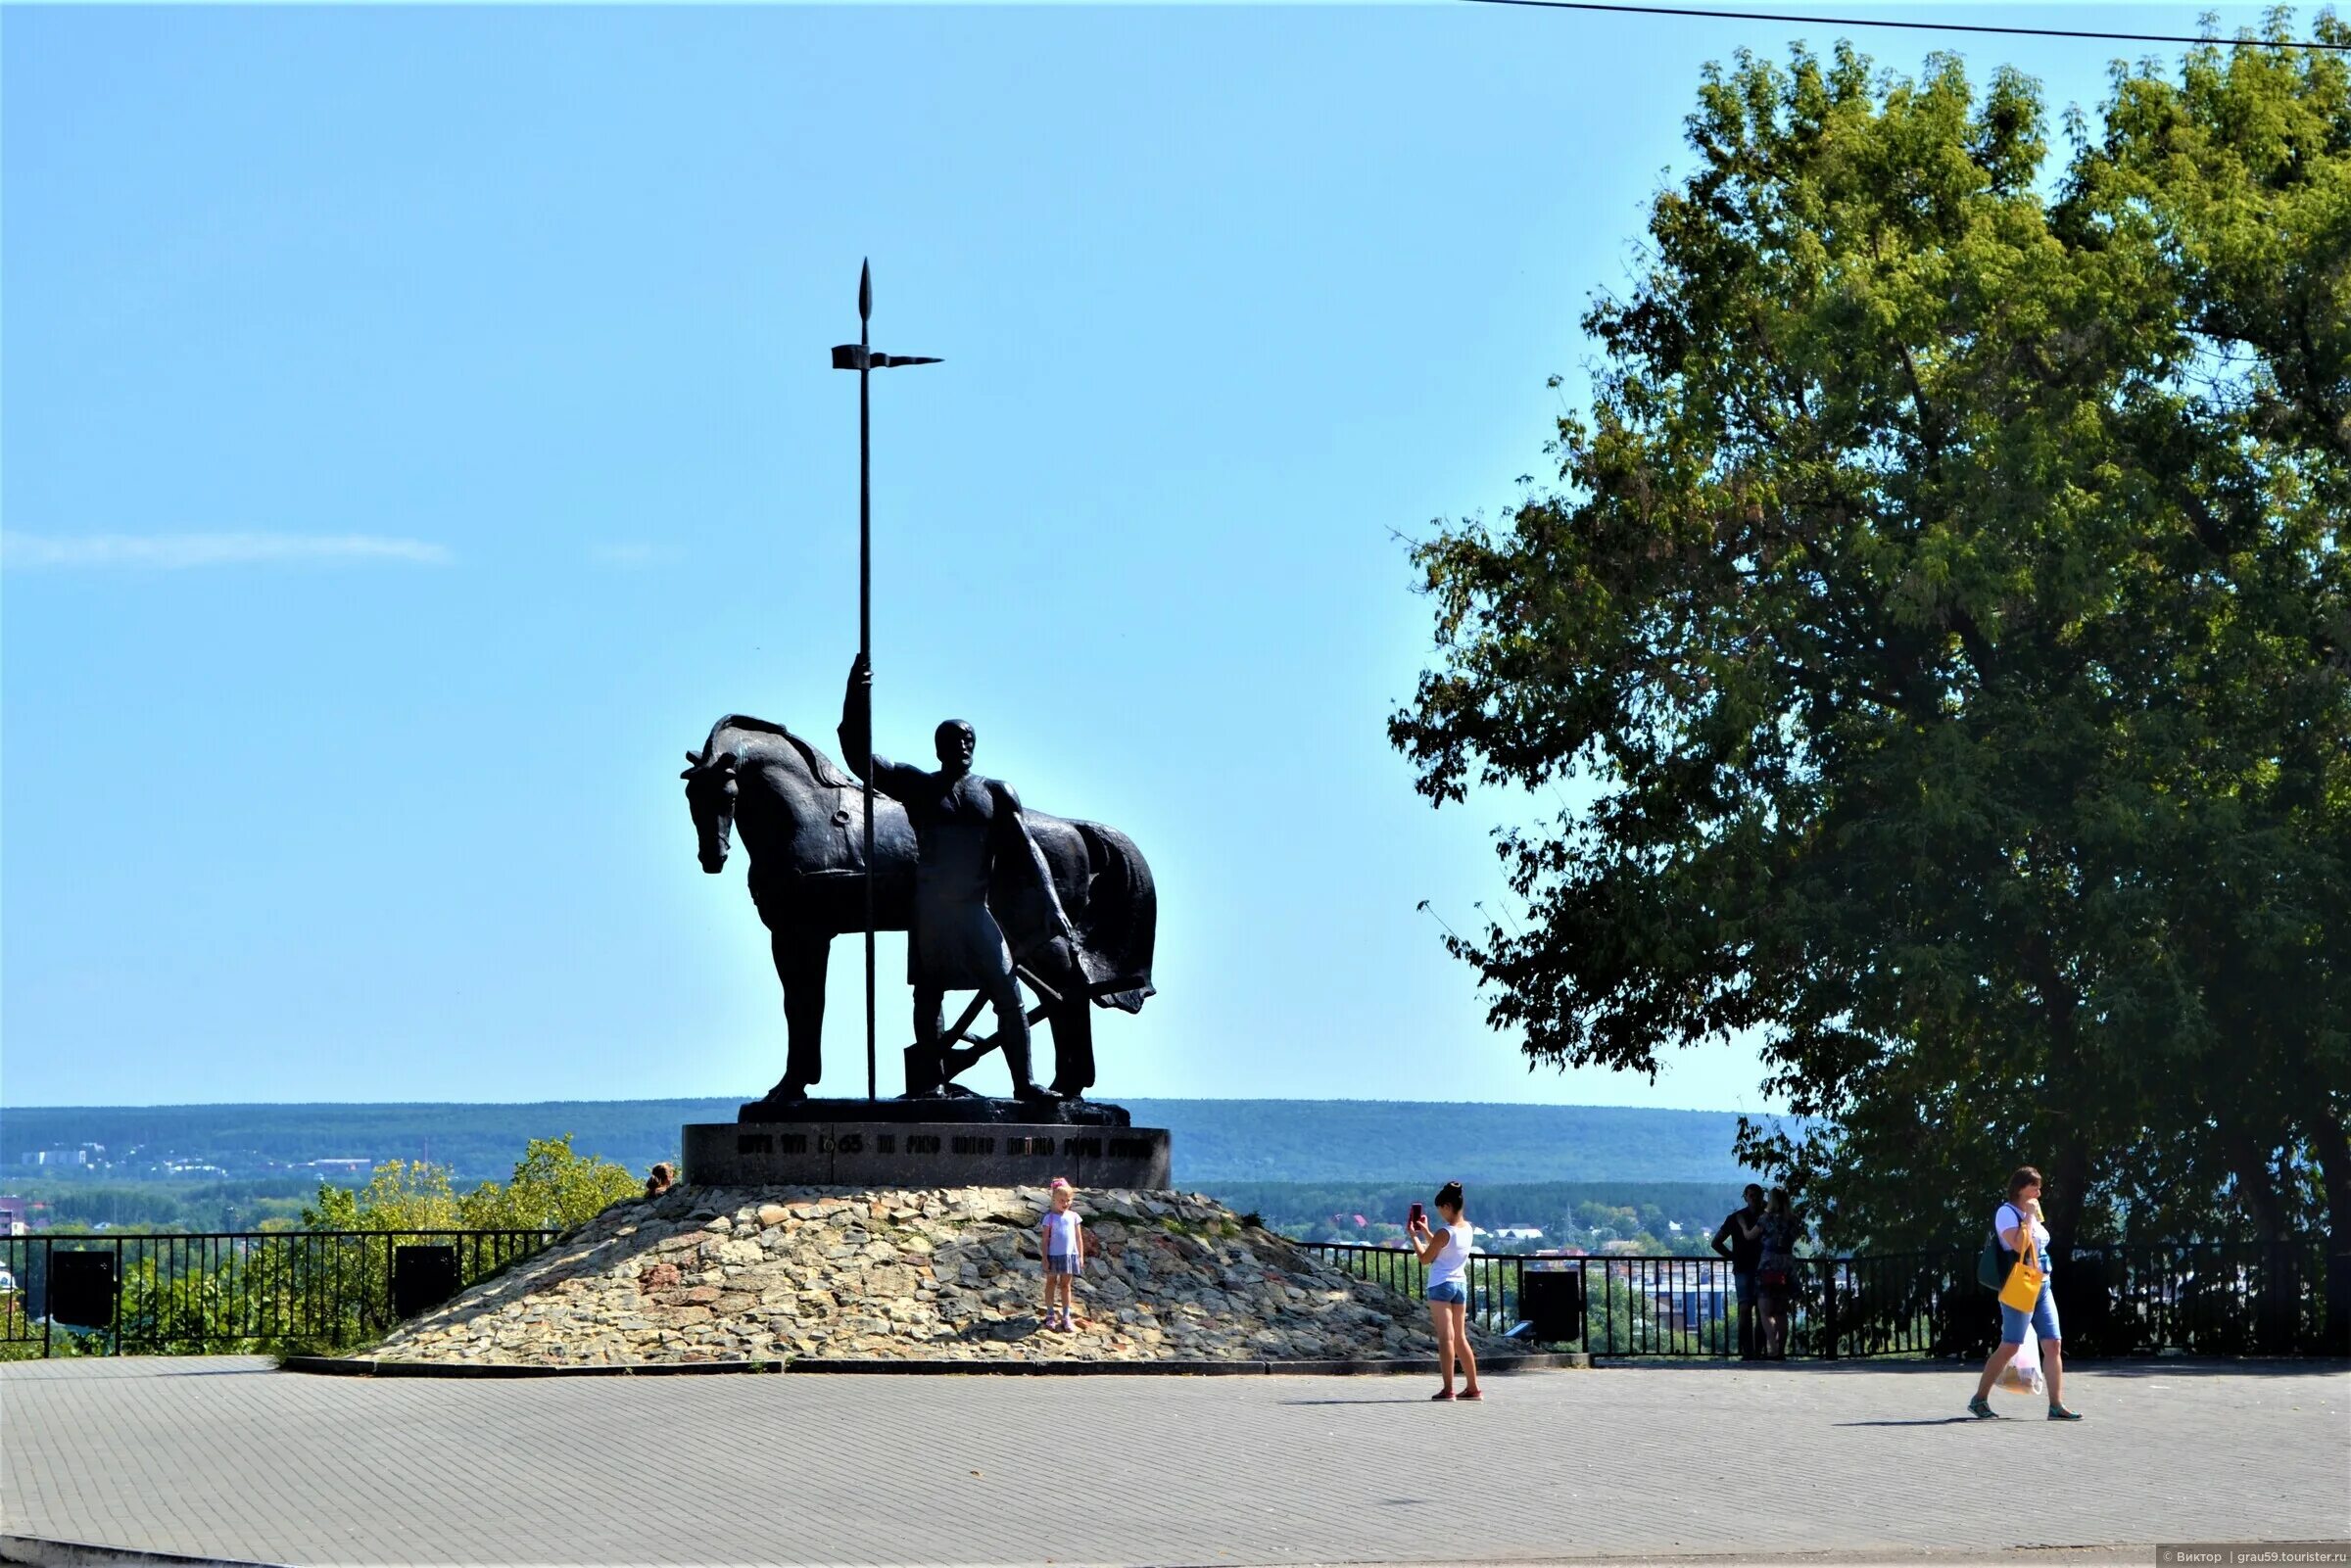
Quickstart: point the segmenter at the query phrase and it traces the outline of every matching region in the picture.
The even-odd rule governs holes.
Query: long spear
[[[941,362],[935,356],[875,355],[870,348],[871,286],[870,260],[862,261],[858,293],[860,339],[856,345],[836,346],[831,353],[834,369],[855,369],[859,375],[860,445],[860,510],[859,622],[860,651],[867,670],[871,672],[870,399],[869,373],[872,369]],[[869,697],[865,763],[861,770],[863,809],[866,1055],[869,1102],[877,1098],[877,1030],[875,880],[876,868],[872,736],[874,728],[872,704]]]

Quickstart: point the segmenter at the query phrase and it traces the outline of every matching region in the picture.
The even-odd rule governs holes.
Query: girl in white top
[[[1446,1225],[1432,1232],[1424,1216],[1415,1212],[1408,1228],[1421,1261],[1428,1269],[1426,1295],[1438,1350],[1442,1386],[1432,1401],[1455,1401],[1454,1376],[1457,1358],[1465,1376],[1460,1400],[1481,1401],[1475,1357],[1465,1332],[1467,1294],[1465,1273],[1473,1246],[1474,1230],[1463,1214],[1463,1192],[1460,1182],[1448,1182],[1435,1196],[1433,1204]]]
[[[1040,1223],[1040,1248],[1044,1268],[1045,1298],[1044,1330],[1071,1330],[1080,1326],[1074,1315],[1073,1292],[1075,1276],[1081,1270],[1084,1245],[1081,1217],[1073,1210],[1074,1190],[1066,1178],[1055,1177],[1048,1188],[1050,1207]]]
[[[2045,1273],[2039,1296],[2029,1311],[2001,1304],[2002,1335],[1987,1361],[1968,1410],[1979,1419],[1998,1418],[1987,1400],[1999,1375],[2018,1354],[2029,1323],[2037,1336],[2047,1387],[2047,1418],[2056,1422],[2081,1420],[2062,1401],[2063,1371],[2061,1332],[2047,1273],[2050,1265],[2046,1251],[2050,1234],[2043,1221],[2039,1200],[2042,1186],[2041,1172],[2031,1166],[2020,1166],[2010,1177],[2007,1201],[1996,1209],[1992,1226],[2001,1246],[2010,1254],[2034,1256]]]

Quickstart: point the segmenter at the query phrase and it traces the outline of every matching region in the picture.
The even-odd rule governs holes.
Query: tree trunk
[[[2283,1239],[2289,1227],[2267,1156],[2261,1145],[2237,1120],[2224,1116],[2221,1126],[2223,1149],[2230,1168],[2236,1180],[2239,1198],[2253,1221],[2259,1240],[2267,1244]]]
[[[2050,1252],[2060,1261],[2071,1258],[2083,1215],[2086,1196],[2093,1176],[2094,1163],[2087,1132],[2071,1117],[2059,1132],[2055,1154],[2045,1173],[2049,1199],[2044,1205],[2045,1219],[2051,1234]]]
[[[2317,1111],[2308,1120],[2308,1129],[2321,1171],[2326,1207],[2324,1286],[2327,1291],[2327,1348],[2334,1354],[2351,1354],[2351,1139],[2341,1106],[2334,1097],[2315,1088],[2308,1099]]]
[[[2059,973],[2046,936],[2038,932],[2026,939],[2021,956],[2048,1020],[2048,1051],[2044,1080],[2048,1106],[2048,1151],[2044,1159],[2044,1215],[2050,1234],[2050,1251],[2061,1265],[2071,1256],[2083,1214],[2093,1166],[2092,1130],[2086,1108],[2094,1103],[2095,1087],[2087,1082],[2075,1033],[2080,1013],[2077,996]]]

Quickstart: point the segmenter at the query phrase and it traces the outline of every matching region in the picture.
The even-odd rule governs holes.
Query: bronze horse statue
[[[750,862],[746,882],[770,940],[786,1012],[788,1050],[785,1074],[766,1098],[771,1102],[798,1101],[822,1075],[822,1029],[829,952],[833,936],[864,927],[864,811],[860,783],[823,752],[780,724],[742,715],[721,718],[682,773],[704,873],[720,872],[738,832]],[[1075,1100],[1094,1084],[1091,1005],[1136,1012],[1154,991],[1150,976],[1156,925],[1156,891],[1148,864],[1128,836],[1103,825],[1024,812],[1077,939],[1073,944],[1053,929],[1042,888],[1010,877],[997,877],[988,899],[1022,972],[1044,999],[1040,1011],[1050,1022],[1055,1054],[1054,1093]],[[916,836],[900,804],[877,793],[874,842],[879,874],[874,902],[878,929],[906,930],[913,904]],[[984,1043],[951,1056],[949,1077],[985,1052]]]

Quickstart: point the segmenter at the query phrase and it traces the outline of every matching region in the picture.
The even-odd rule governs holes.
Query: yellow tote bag
[[[2029,1314],[2035,1308],[2046,1278],[2045,1271],[2040,1264],[2037,1247],[2029,1247],[2019,1258],[1998,1295],[2000,1304]]]

